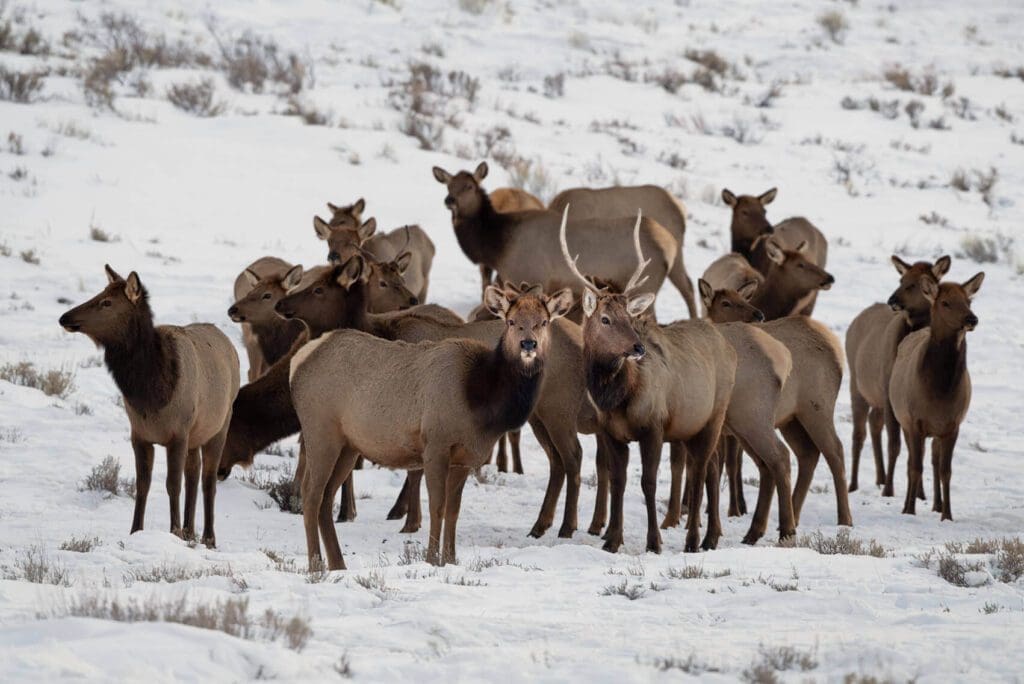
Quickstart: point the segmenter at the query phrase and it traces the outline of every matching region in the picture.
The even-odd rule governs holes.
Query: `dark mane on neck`
[[[586,381],[588,391],[595,405],[602,411],[611,411],[623,407],[629,400],[635,389],[635,373],[624,360],[618,357],[607,358],[600,358],[593,356],[585,350]]]
[[[241,387],[233,405],[233,411],[222,460],[228,463],[251,462],[251,456],[279,440],[298,432],[300,428],[298,418],[292,403],[289,382],[290,363],[294,354],[306,340],[304,334],[288,353],[276,362],[265,374],[255,381]]]
[[[924,353],[923,364],[923,369],[929,378],[929,383],[934,391],[941,394],[949,393],[959,385],[963,378],[966,371],[966,341],[961,333],[948,334],[937,338],[933,330]]]
[[[468,373],[465,394],[467,401],[479,418],[483,429],[495,435],[519,428],[524,424],[534,409],[543,377],[543,363],[539,356],[529,368],[514,360],[507,359],[503,353],[503,337],[494,349],[480,353],[473,358]]]
[[[288,353],[292,345],[304,328],[298,320],[278,320],[273,322],[252,324],[252,330],[255,335],[261,351],[267,364],[272,365]]]
[[[471,217],[459,216],[452,221],[460,248],[473,263],[487,265],[493,267],[504,248],[509,218],[495,210],[488,195],[483,189],[479,187],[480,208],[476,215]]]
[[[105,362],[127,405],[140,414],[152,414],[165,406],[170,400],[179,380],[178,361],[173,343],[167,334],[163,334],[154,327],[152,312],[148,302],[148,295],[144,290],[142,297],[136,305],[133,314],[127,320],[118,339],[105,343]]]

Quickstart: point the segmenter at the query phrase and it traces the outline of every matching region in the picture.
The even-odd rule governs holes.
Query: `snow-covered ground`
[[[1021,681],[1024,634],[1024,580],[1001,582],[984,555],[963,588],[947,582],[921,557],[947,543],[1019,535],[1024,525],[1021,321],[1024,201],[1024,9],[1019,2],[729,2],[419,0],[285,3],[185,0],[161,9],[136,0],[90,3],[37,0],[6,9],[16,35],[36,27],[51,47],[49,57],[0,52],[6,70],[50,69],[36,103],[0,102],[0,362],[73,371],[75,387],[64,400],[0,380],[0,680],[332,679],[644,681],[658,677],[772,681],[759,666],[790,653],[803,662],[775,675],[787,680],[862,681]],[[968,338],[974,398],[957,447],[952,492],[956,521],[941,523],[926,503],[915,518],[901,515],[906,457],[898,464],[896,499],[881,498],[867,452],[853,506],[853,537],[885,546],[883,558],[739,544],[750,518],[728,519],[719,551],[684,556],[682,531],[667,530],[663,555],[646,554],[638,457],[630,467],[623,552],[608,556],[585,530],[593,505],[593,439],[586,438],[580,530],[572,540],[527,538],[546,483],[547,461],[532,436],[524,432],[525,477],[495,473],[467,485],[459,528],[460,565],[436,569],[414,558],[427,534],[404,535],[386,517],[402,475],[374,468],[357,473],[359,519],[338,527],[349,570],[308,581],[301,518],[278,511],[264,491],[234,476],[218,487],[217,549],[192,548],[168,533],[163,457],[158,452],[145,532],[128,536],[133,500],[80,489],[83,479],[108,454],[133,478],[128,428],[116,388],[87,339],[61,331],[57,316],[104,285],[103,263],[141,273],[159,322],[214,321],[241,347],[239,330],[226,318],[233,280],[243,266],[264,253],[312,266],[325,256],[310,224],[313,213],[363,196],[383,227],[419,222],[438,246],[429,298],[465,314],[476,302],[479,275],[456,244],[431,167],[471,168],[484,157],[492,164],[488,188],[522,181],[546,200],[568,186],[655,182],[681,196],[689,211],[685,258],[692,277],[728,248],[729,211],[718,198],[722,187],[755,194],[779,186],[769,218],[806,215],[828,235],[835,288],[819,297],[816,314],[841,336],[856,313],[896,287],[890,253],[909,259],[954,255],[951,278],[961,281],[984,269],[986,280],[973,306],[981,325]],[[132,16],[150,33],[219,56],[210,26],[227,45],[249,30],[313,66],[296,101],[327,116],[327,126],[304,125],[271,83],[259,94],[233,88],[217,66],[138,67],[113,84],[113,109],[87,106],[80,74],[102,53],[101,13]],[[65,615],[89,599],[206,605],[242,597],[254,621],[268,609],[307,620],[313,634],[300,652],[258,630],[255,641],[177,624],[113,622]],[[434,64],[451,96],[436,104],[448,120],[432,151],[399,130],[409,100],[400,94],[414,62]],[[801,533],[837,534],[831,478],[822,463],[802,516]],[[206,119],[177,110],[165,96],[170,85],[212,78],[223,114]],[[67,574],[67,586],[24,581],[25,560],[40,555]],[[914,88],[934,74],[934,94],[901,91],[882,73],[907,68]],[[258,476],[269,480],[295,465],[289,455],[260,454]],[[667,321],[683,315],[682,298],[666,287],[658,311]],[[835,417],[848,454],[851,425],[845,388]],[[726,65],[691,82],[703,51],[715,52]],[[480,80],[474,102],[446,77],[452,70]],[[59,549],[72,536],[99,540],[87,554]],[[832,11],[846,23],[834,41],[818,19]],[[703,566],[706,578],[674,579],[686,566]],[[111,243],[90,239],[90,225],[115,236]],[[991,253],[994,263],[974,264],[967,254]],[[154,568],[175,582],[151,582]],[[658,485],[667,493],[667,464]]]

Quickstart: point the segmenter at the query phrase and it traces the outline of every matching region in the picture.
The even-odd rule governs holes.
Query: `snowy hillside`
[[[405,0],[183,3],[35,1],[7,4],[0,19],[0,522],[0,681],[218,680],[621,681],[698,677],[712,681],[1020,681],[1024,624],[1024,550],[998,541],[1024,533],[1024,425],[1019,414],[1024,343],[1019,301],[1024,293],[1024,5],[1011,1],[814,2]],[[282,512],[265,489],[294,471],[297,439],[291,438],[218,486],[216,550],[190,546],[167,532],[166,460],[158,448],[144,532],[130,535],[134,465],[121,397],[90,341],[59,328],[57,317],[106,285],[102,264],[141,275],[159,323],[213,322],[235,342],[245,367],[240,331],[226,316],[236,275],[265,253],[310,266],[325,260],[311,217],[361,197],[383,228],[418,222],[437,245],[429,299],[465,314],[477,303],[480,275],[459,249],[431,166],[471,170],[483,158],[491,164],[486,186],[520,185],[547,201],[561,188],[641,183],[662,184],[687,205],[686,266],[693,279],[729,247],[729,213],[721,189],[754,194],[779,187],[769,219],[805,215],[827,234],[834,287],[820,296],[815,314],[841,337],[860,309],[887,298],[899,281],[890,254],[911,260],[953,256],[952,281],[987,273],[973,308],[981,323],[967,338],[975,394],[957,445],[951,489],[956,521],[941,523],[928,501],[914,517],[901,515],[907,450],[897,464],[896,498],[881,497],[868,446],[851,504],[855,524],[841,554],[818,553],[839,534],[831,476],[822,461],[801,517],[799,548],[778,548],[771,533],[754,548],[739,543],[751,519],[726,517],[718,551],[683,555],[683,530],[666,530],[662,555],[644,553],[645,516],[635,449],[626,493],[625,546],[613,557],[585,530],[594,506],[594,439],[585,436],[579,530],[572,539],[527,538],[547,482],[547,459],[528,429],[523,432],[525,475],[500,474],[491,466],[467,484],[459,524],[459,564],[436,569],[422,561],[427,529],[406,536],[386,517],[403,474],[373,468],[357,472],[358,519],[337,526],[349,571],[307,576],[302,517]],[[83,483],[108,455],[121,467],[106,491]],[[850,403],[844,384],[835,419],[850,465]],[[659,318],[684,317],[683,299],[669,285],[659,297]],[[746,501],[756,499],[756,470],[746,461]],[[668,448],[664,450],[658,498],[668,496]]]

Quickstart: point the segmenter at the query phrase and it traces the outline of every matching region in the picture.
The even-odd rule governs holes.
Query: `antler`
[[[578,269],[577,265],[578,255],[574,258],[570,257],[566,237],[566,229],[569,206],[568,203],[564,210],[560,230],[560,244],[563,257],[574,275],[586,286],[596,291],[600,289],[591,279],[581,273]]]
[[[638,263],[637,269],[630,278],[623,292],[624,295],[639,287],[648,280],[649,276],[640,277],[645,269],[650,263],[650,259],[644,260],[642,252],[639,233],[642,217],[642,213],[639,208],[637,218],[633,233],[633,241]]]

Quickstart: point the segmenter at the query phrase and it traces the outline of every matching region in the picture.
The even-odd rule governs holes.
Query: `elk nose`
[[[900,309],[900,304],[895,293],[886,301],[888,306],[895,311]]]
[[[66,313],[60,317],[59,324],[66,330],[70,332],[75,332],[79,330],[80,326],[72,322],[72,319],[69,314]]]
[[[977,316],[972,313],[967,316],[965,320],[966,325],[970,329],[974,329],[977,325],[979,321],[978,320]]]
[[[646,351],[644,344],[638,343],[633,345],[633,351],[636,356],[640,357],[644,356]]]
[[[444,203],[446,207],[450,208],[454,206],[455,202],[454,198],[450,195],[449,195],[444,198]]]
[[[522,350],[527,351],[534,351],[537,347],[537,341],[530,339],[526,340],[522,340],[520,344]]]
[[[758,322],[762,322],[765,320],[765,316],[761,310],[755,310],[753,316],[754,321]]]
[[[336,251],[330,251],[328,255],[328,261],[331,263],[337,263],[340,259],[340,254]]]
[[[410,305],[414,306],[418,304],[419,304],[419,302],[418,297],[414,296],[411,296],[409,300]]]

